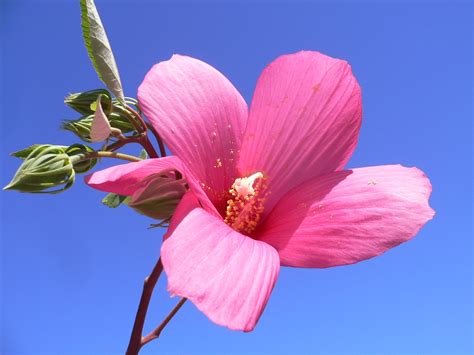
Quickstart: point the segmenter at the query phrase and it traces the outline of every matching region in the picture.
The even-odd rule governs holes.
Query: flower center
[[[266,195],[265,191],[266,189],[265,178],[261,172],[257,172],[247,177],[241,178],[237,178],[229,191],[231,197],[227,202],[226,215],[224,221],[235,230],[247,235],[251,234],[257,226],[264,209],[264,203]]]

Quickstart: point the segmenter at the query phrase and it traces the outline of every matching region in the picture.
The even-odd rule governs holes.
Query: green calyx
[[[68,96],[64,102],[69,106],[84,115],[77,120],[65,120],[61,126],[62,129],[72,132],[82,140],[86,142],[91,142],[90,136],[98,98],[100,97],[101,106],[109,121],[111,127],[119,130],[123,135],[135,131],[135,126],[131,123],[134,119],[133,115],[126,108],[122,103],[115,99],[112,100],[110,94],[107,90],[100,89],[98,90],[93,90],[82,93],[74,94]],[[136,99],[126,97],[125,104],[139,107]]]
[[[10,183],[3,190],[15,190],[28,193],[59,193],[66,190],[72,186],[75,180],[75,174],[85,172],[91,169],[96,163],[96,159],[88,159],[87,155],[94,151],[89,147],[79,144],[68,147],[64,146],[45,144],[38,144],[11,154],[24,160]]]
[[[87,142],[91,142],[90,134],[94,115],[93,114],[84,116],[79,119],[75,120],[70,120],[63,122],[61,128],[68,131],[72,132],[82,140]],[[121,113],[115,112],[111,112],[108,116],[109,121],[112,128],[119,129],[123,134],[128,133],[134,131],[134,128],[127,117]]]
[[[65,153],[72,158],[75,173],[84,173],[90,170],[95,166],[97,162],[97,158],[90,158],[86,159],[87,156],[95,152],[91,147],[81,144],[74,144],[67,148]]]
[[[107,90],[103,89],[97,89],[80,93],[70,94],[64,99],[64,103],[71,108],[80,113],[84,115],[89,115],[94,114],[95,110],[94,106],[100,95],[101,97],[101,106],[105,112],[110,112],[112,108],[112,99],[110,94]]]

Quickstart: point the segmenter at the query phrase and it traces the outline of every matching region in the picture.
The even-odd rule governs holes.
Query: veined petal
[[[268,213],[277,200],[290,189],[315,176],[341,169],[349,159],[356,145],[361,121],[361,95],[360,88],[347,62],[329,57],[317,52],[304,51],[289,55],[281,56],[265,68],[258,81],[251,107],[240,155],[239,167],[244,177],[259,170],[269,177],[270,194],[266,210]]]
[[[164,269],[168,278],[168,289],[171,294],[188,298],[215,323],[236,330],[251,331],[255,326],[266,304],[278,276],[280,264],[277,251],[266,243],[249,238],[233,230],[220,219],[209,214],[201,208],[194,208],[178,225],[171,236],[164,241],[161,252]]]
[[[143,111],[160,134],[173,153],[181,159],[203,186],[211,201],[217,204],[223,202],[222,193],[227,190],[237,176],[236,166],[238,152],[247,118],[247,105],[241,96],[228,79],[211,66],[201,61],[186,56],[174,55],[170,60],[156,64],[146,76],[138,91],[138,97]]]
[[[100,171],[95,172],[85,177],[85,182],[90,186],[99,190],[127,196],[133,195],[140,187],[146,177],[170,169],[174,169],[182,173],[188,183],[190,188],[202,207],[214,215],[220,216],[212,203],[202,189],[197,180],[189,170],[178,157],[172,156],[156,159],[149,159],[141,161],[113,166]]]
[[[278,251],[283,265],[298,267],[314,267],[321,268],[355,263],[378,255],[414,237],[423,225],[433,217],[434,213],[428,202],[431,191],[431,184],[423,172],[415,168],[406,168],[399,165],[382,166],[363,168],[332,173],[315,178],[295,188],[282,198],[260,228],[258,238],[274,246]]]

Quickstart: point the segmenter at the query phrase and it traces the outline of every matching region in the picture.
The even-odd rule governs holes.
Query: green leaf
[[[102,203],[107,206],[111,208],[117,208],[120,204],[124,202],[125,199],[127,199],[127,196],[117,195],[119,194],[110,193],[103,198]]]
[[[94,0],[80,0],[81,9],[82,27],[84,40],[89,56],[96,71],[99,77],[120,102],[125,102],[122,86],[118,70],[113,53],[104,28],[94,2]]]

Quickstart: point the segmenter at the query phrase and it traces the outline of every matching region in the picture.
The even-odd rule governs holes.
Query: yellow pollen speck
[[[264,209],[264,203],[267,196],[265,178],[262,173],[258,172],[247,177],[236,179],[229,191],[231,197],[227,202],[226,215],[224,221],[230,226],[237,231],[248,235],[254,231],[259,222]]]
[[[216,165],[214,165],[215,168],[219,168],[222,167],[222,162],[220,158],[219,157],[216,161]]]

